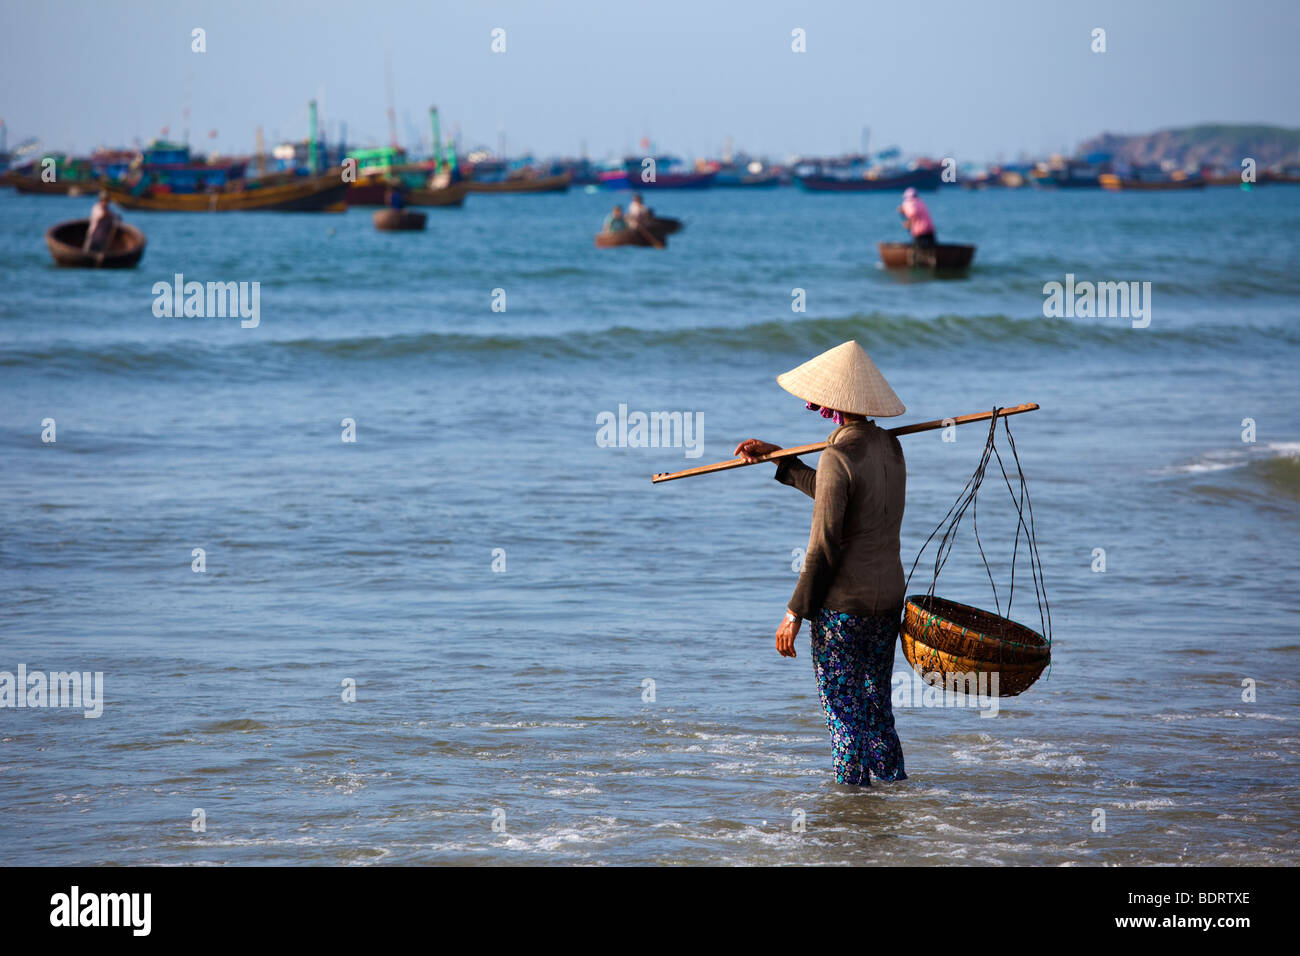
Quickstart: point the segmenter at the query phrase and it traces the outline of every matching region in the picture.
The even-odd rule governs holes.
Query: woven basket
[[[998,673],[999,697],[1017,696],[1033,684],[1050,662],[1050,646],[1040,634],[1018,623],[980,609],[924,594],[909,596],[905,607],[901,636],[904,657],[922,677],[938,671],[947,684],[950,675],[972,673]]]

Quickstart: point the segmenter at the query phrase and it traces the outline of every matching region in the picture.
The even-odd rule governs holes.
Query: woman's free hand
[[[755,462],[763,456],[779,450],[781,446],[755,439],[748,439],[738,444],[733,454],[744,459],[748,462]]]
[[[788,612],[776,633],[775,640],[776,649],[782,656],[792,658],[797,657],[794,644],[801,625],[801,619],[797,616],[793,616],[793,620],[790,619],[794,612]]]

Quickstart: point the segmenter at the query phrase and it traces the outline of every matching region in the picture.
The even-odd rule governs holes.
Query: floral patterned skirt
[[[822,608],[811,627],[812,658],[832,743],[834,766],[837,782],[869,787],[871,774],[884,781],[906,780],[901,745],[895,729],[891,703],[892,671],[900,623],[898,614],[883,617],[856,616]]]

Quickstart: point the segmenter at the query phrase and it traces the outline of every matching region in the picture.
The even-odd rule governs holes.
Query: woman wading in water
[[[902,749],[894,727],[890,696],[893,664],[905,586],[898,539],[905,501],[906,469],[900,442],[869,419],[902,415],[906,409],[864,350],[851,340],[778,377],[779,385],[837,424],[815,470],[793,457],[780,460],[774,477],[814,498],[812,526],[801,575],[775,639],[780,655],[795,658],[794,642],[803,619],[810,620],[813,663],[831,740],[837,782],[869,787],[871,774],[887,782],[906,779]],[[778,449],[776,445],[749,438],[737,446],[734,454],[751,461]]]

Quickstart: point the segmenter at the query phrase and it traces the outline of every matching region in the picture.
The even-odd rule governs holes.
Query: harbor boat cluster
[[[464,150],[454,137],[444,140],[438,108],[430,107],[427,146],[410,151],[393,139],[387,146],[349,146],[343,126],[332,142],[320,131],[315,101],[308,104],[308,136],[265,150],[259,127],[254,154],[244,156],[202,155],[183,142],[156,139],[139,149],[99,149],[86,156],[41,151],[37,140],[27,140],[12,156],[5,148],[5,128],[0,121],[0,185],[33,195],[98,195],[100,201],[90,219],[56,223],[45,238],[57,265],[100,268],[138,265],[146,244],[144,234],[113,216],[108,205],[147,212],[341,212],[351,206],[374,207],[372,226],[381,232],[421,232],[429,220],[423,208],[459,209],[469,195],[552,194],[575,190],[610,193],[613,210],[595,239],[596,248],[666,248],[668,237],[684,228],[679,220],[653,214],[640,194],[672,190],[769,189],[793,186],[812,194],[903,193],[905,209],[920,208],[920,220],[904,213],[913,243],[881,241],[876,248],[885,269],[921,269],[937,275],[962,275],[973,262],[975,246],[935,241],[929,217],[917,195],[945,188],[1128,191],[1176,191],[1267,183],[1300,183],[1300,163],[1283,162],[1242,172],[1217,163],[1135,162],[1105,150],[983,166],[924,156],[906,157],[899,148],[837,156],[794,156],[778,161],[733,152],[729,141],[722,157],[689,161],[641,141],[646,154],[605,159],[508,157],[502,144],[496,153],[480,148]]]
[[[202,155],[187,143],[157,139],[138,149],[102,148],[83,156],[39,149],[39,140],[29,139],[11,154],[5,149],[5,129],[0,121],[0,184],[28,194],[87,195],[106,189],[123,208],[163,211],[339,211],[350,206],[383,206],[396,190],[406,206],[457,207],[472,193],[488,195],[562,193],[572,189],[623,191],[798,188],[813,193],[885,192],[910,188],[925,192],[946,188],[1001,189],[1187,190],[1215,186],[1300,183],[1300,161],[1276,163],[1250,172],[1221,163],[1130,162],[1104,150],[986,165],[926,156],[905,157],[899,147],[839,156],[791,156],[779,160],[734,153],[728,144],[721,157],[687,160],[643,142],[644,154],[609,158],[509,156],[481,148],[465,149],[453,139],[443,139],[437,107],[429,110],[429,139],[423,149],[411,150],[394,141],[387,145],[358,147],[346,143],[346,125],[332,142],[319,131],[314,101],[309,106],[309,133],[305,139],[264,149],[259,128],[255,153],[245,156]]]

